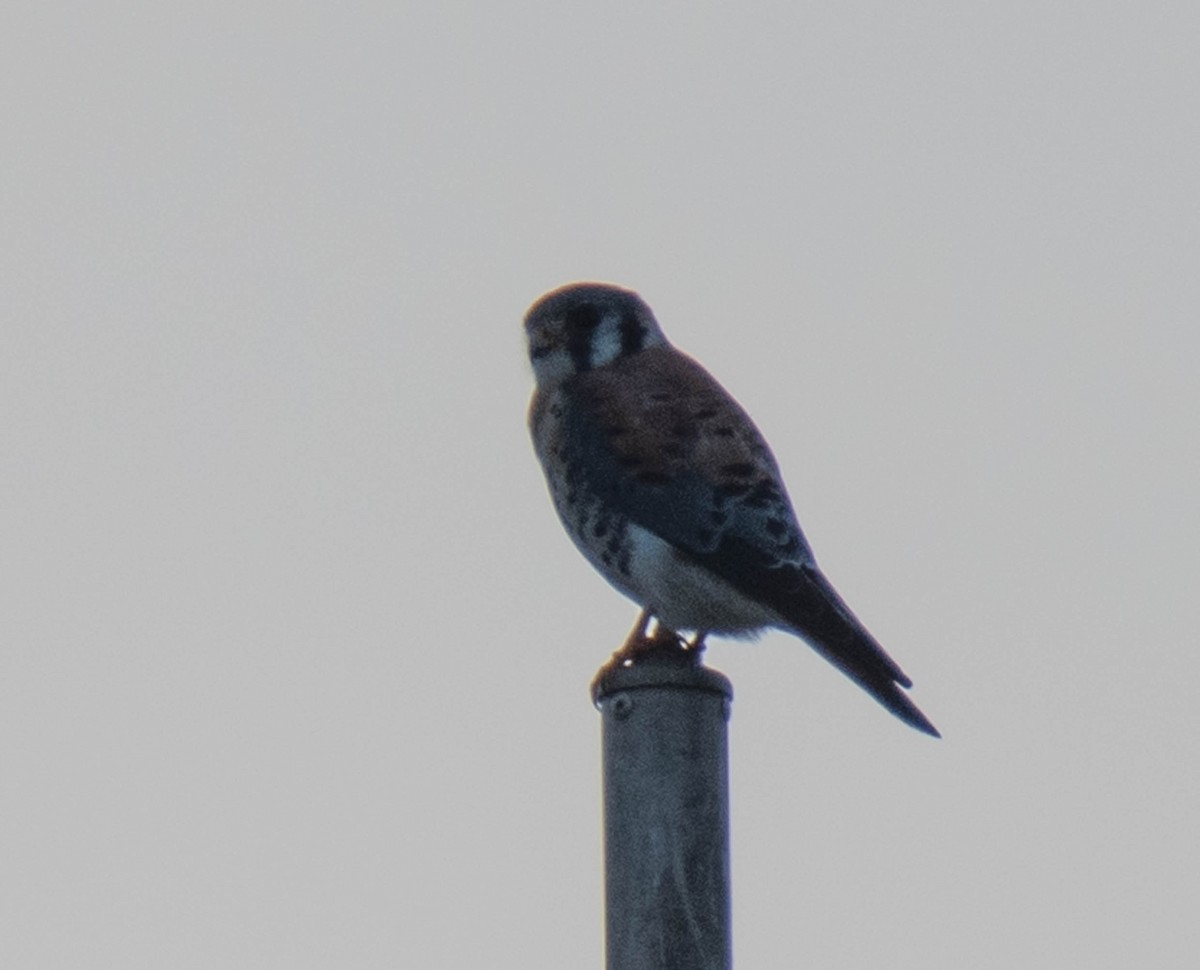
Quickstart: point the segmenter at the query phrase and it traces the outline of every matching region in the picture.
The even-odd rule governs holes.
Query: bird
[[[626,647],[668,638],[699,655],[709,634],[746,640],[774,627],[799,637],[905,723],[935,738],[941,734],[905,693],[912,681],[860,622],[821,571],[798,522],[773,453],[749,415],[708,371],[669,342],[649,306],[636,292],[607,283],[577,282],[554,289],[534,301],[523,318],[535,386],[527,417],[533,445],[560,520],[579,551],[610,584],[642,608]],[[678,631],[694,633],[688,641]]]

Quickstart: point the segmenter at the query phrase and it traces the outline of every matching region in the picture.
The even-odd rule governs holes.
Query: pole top
[[[635,640],[623,645],[597,672],[590,685],[593,704],[599,708],[606,698],[616,693],[639,688],[673,688],[702,691],[722,695],[728,705],[734,694],[730,681],[720,672],[704,666],[702,662],[702,649],[696,650],[674,637]]]

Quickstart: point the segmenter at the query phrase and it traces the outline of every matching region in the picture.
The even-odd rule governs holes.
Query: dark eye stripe
[[[574,364],[576,373],[581,373],[591,369],[591,350],[594,331],[601,321],[601,312],[594,304],[585,303],[572,308],[567,314],[564,322],[567,335],[566,347]]]
[[[626,311],[622,316],[620,322],[620,336],[622,353],[626,355],[638,352],[643,348],[647,331],[633,311]]]

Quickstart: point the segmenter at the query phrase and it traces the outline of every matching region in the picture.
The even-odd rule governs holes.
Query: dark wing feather
[[[715,552],[692,557],[700,564],[714,571],[719,560],[723,565],[724,575],[731,584],[770,603],[810,646],[864,689],[886,708],[906,723],[932,736],[940,737],[939,732],[903,691],[913,683],[855,616],[815,563],[774,568],[763,565],[759,554],[736,539],[728,539]]]

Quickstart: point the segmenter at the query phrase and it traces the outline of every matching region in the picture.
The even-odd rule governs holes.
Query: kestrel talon
[[[906,723],[934,737],[939,732],[903,692],[912,682],[852,613],[818,567],[795,516],[774,457],[750,417],[706,370],[667,341],[648,305],[633,292],[601,283],[570,284],[543,296],[527,311],[525,327],[536,386],[529,412],[530,431],[559,517],[579,550],[610,583],[644,609],[637,630],[643,633],[650,618],[672,631],[694,631],[693,646],[700,647],[708,634],[747,637],[775,627],[800,637]]]

